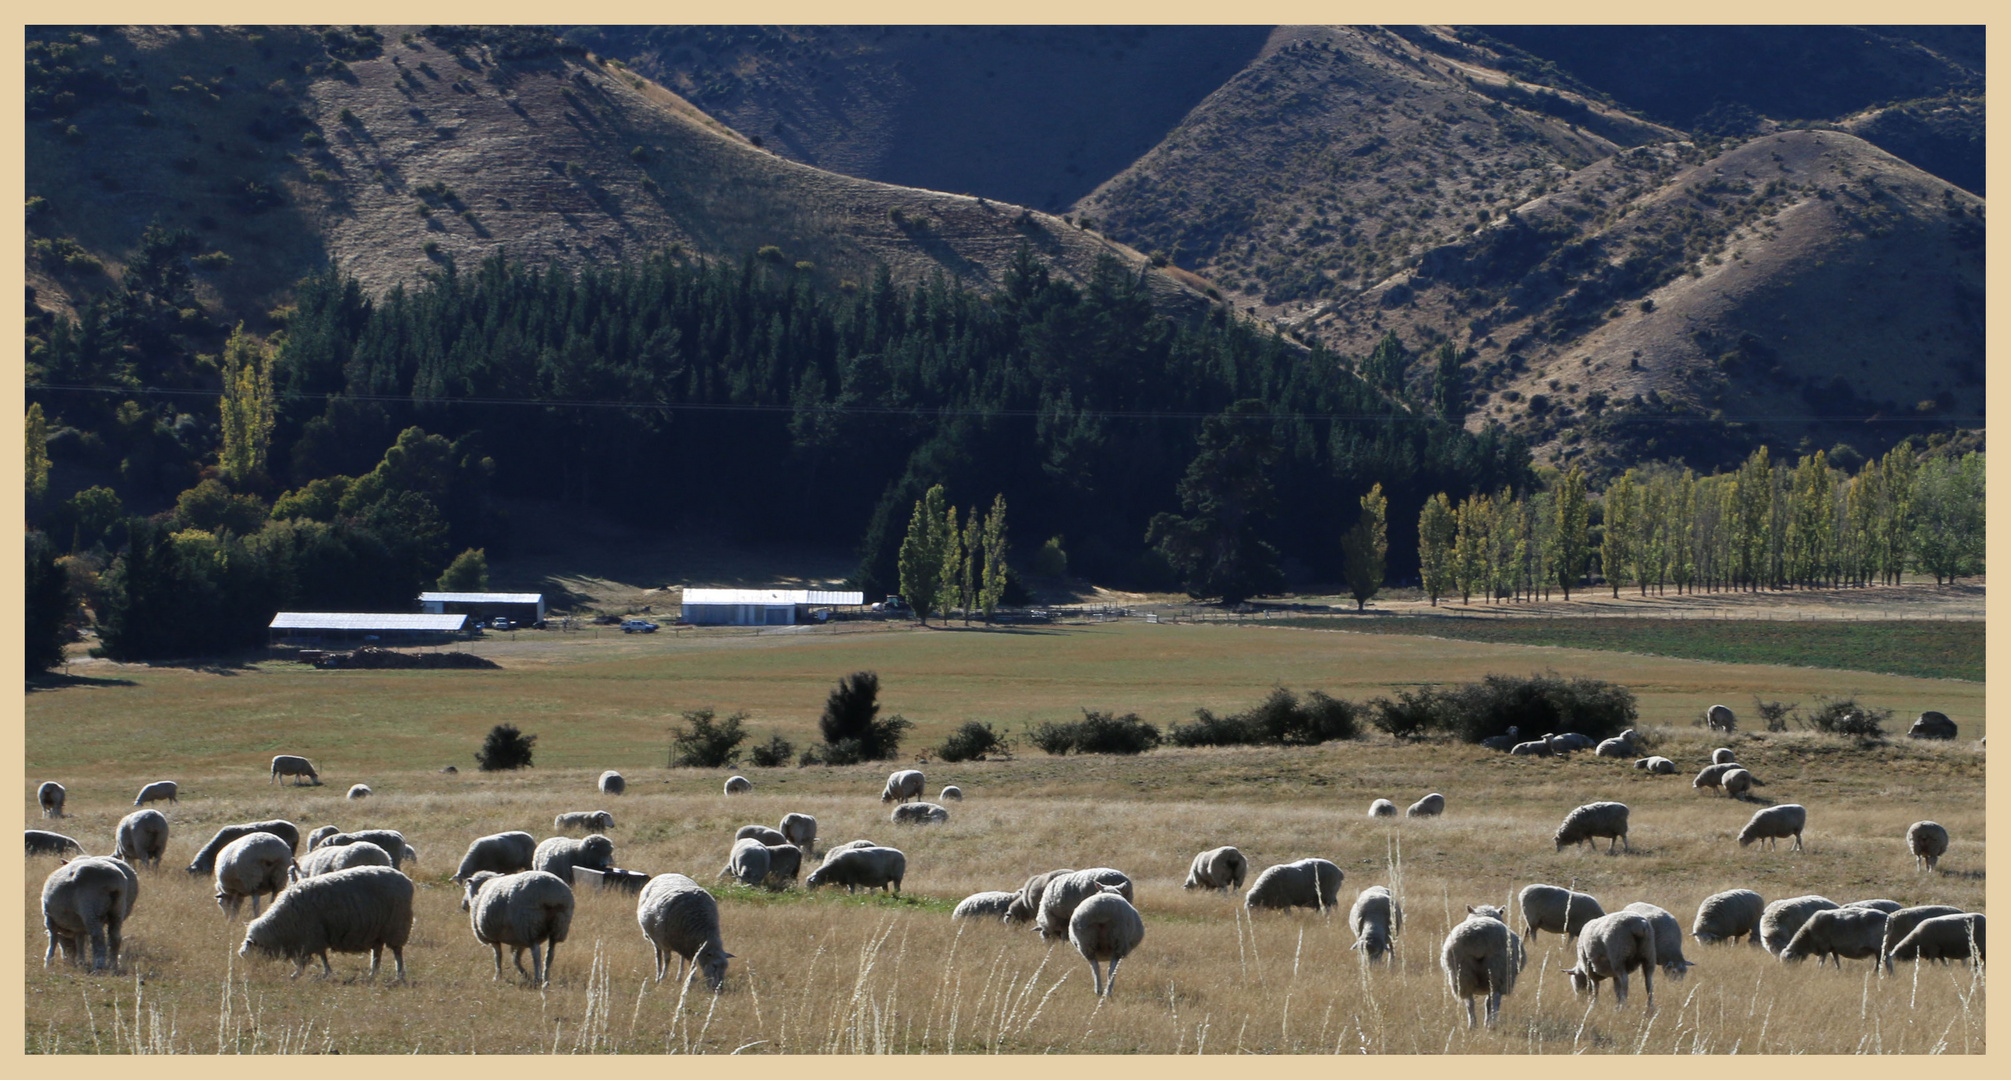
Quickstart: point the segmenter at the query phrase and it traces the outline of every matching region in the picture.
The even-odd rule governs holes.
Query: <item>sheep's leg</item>
[[[502,946],[500,942],[496,942],[491,944],[494,952],[494,960],[495,972],[492,981],[500,981],[502,972],[501,959]]]
[[[1105,983],[1105,997],[1110,996],[1114,991],[1114,983],[1115,973],[1122,958],[1113,958],[1108,965],[1108,971]]]
[[[513,965],[522,977],[531,978],[533,973],[525,969],[522,962],[525,950],[522,946],[513,946]],[[534,966],[539,962],[534,950],[533,960]]]
[[[402,946],[395,945],[390,947],[394,957],[395,981],[403,984],[407,979],[405,964],[402,953]]]
[[[323,978],[332,978],[333,973],[331,964],[330,964],[328,951],[324,949],[319,954],[324,969],[323,974]]]
[[[546,968],[543,962],[543,952],[534,944],[529,950],[532,962],[532,968],[531,977],[534,985],[542,988],[546,981]]]
[[[383,945],[379,944],[372,947],[370,951],[371,960],[369,974],[373,980],[377,977],[380,970]]]
[[[305,956],[295,959],[296,966],[294,972],[290,975],[290,979],[297,979],[304,972],[306,960]]]
[[[1653,979],[1653,965],[1644,965],[1643,970],[1643,978],[1647,1001],[1646,1006],[1647,1011],[1651,1013],[1655,1010]]]
[[[1487,1026],[1491,1029],[1497,1025],[1501,998],[1500,991],[1491,991],[1487,998],[1486,1020]]]
[[[557,940],[550,940],[547,944],[544,967],[545,977],[548,981],[553,965],[553,960],[555,956]]]
[[[1798,832],[1794,834],[1794,842],[1792,850],[1799,851],[1804,851],[1801,834]]]

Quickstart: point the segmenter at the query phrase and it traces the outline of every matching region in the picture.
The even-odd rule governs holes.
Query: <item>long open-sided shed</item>
[[[269,640],[275,644],[283,642],[317,644],[329,641],[368,641],[418,643],[443,642],[462,636],[468,619],[467,614],[331,613],[279,612],[269,624]]]
[[[738,589],[686,588],[683,593],[682,619],[692,625],[790,625],[805,619],[812,608],[863,606],[863,593],[805,589]]]
[[[545,602],[540,593],[468,592],[422,592],[419,596],[421,611],[431,614],[464,614],[480,619],[502,616],[522,625],[535,624],[545,618]]]

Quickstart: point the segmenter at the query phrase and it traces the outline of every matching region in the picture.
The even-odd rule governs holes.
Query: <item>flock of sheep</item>
[[[541,841],[519,830],[472,840],[454,873],[474,939],[494,952],[495,977],[501,980],[506,946],[520,975],[542,986],[573,919],[575,890],[588,887],[636,893],[638,927],[655,951],[658,981],[677,955],[679,980],[699,973],[717,991],[733,956],[724,946],[717,901],[700,883],[682,874],[647,875],[615,865],[612,813],[600,810],[561,813],[552,825],[561,834]],[[218,907],[234,919],[249,898],[252,916],[238,953],[293,960],[295,977],[317,956],[328,975],[330,953],[370,953],[373,977],[389,948],[402,981],[413,916],[414,885],[401,868],[420,856],[398,831],[315,829],[303,849],[297,826],[278,820],[225,825],[197,852],[186,872],[212,878]],[[1680,979],[1688,967],[1679,920],[1661,907],[1639,901],[1609,914],[1592,895],[1545,884],[1521,889],[1519,935],[1500,906],[1471,906],[1440,944],[1440,967],[1473,1027],[1480,998],[1491,1026],[1524,963],[1523,943],[1549,930],[1575,943],[1575,964],[1565,972],[1576,990],[1593,994],[1611,979],[1617,1005],[1627,1000],[1630,973],[1639,971],[1653,1008],[1655,970]],[[1703,945],[1746,938],[1784,961],[1866,959],[1890,972],[1893,960],[1984,960],[1985,917],[1941,904],[1912,907],[1877,899],[1840,904],[1815,895],[1766,902],[1757,891],[1738,889],[1710,896],[1697,909],[1689,935]],[[122,929],[139,895],[138,867],[158,869],[168,841],[168,818],[145,803],[179,801],[175,782],[146,784],[116,831],[113,855],[93,858],[70,836],[28,829],[27,853],[70,856],[48,876],[41,894],[49,964],[58,952],[78,964],[88,942],[92,968],[118,968]],[[952,916],[1032,926],[1044,942],[1067,939],[1090,965],[1097,996],[1110,994],[1118,966],[1145,938],[1131,877],[1112,867],[1037,872],[1015,890],[979,892],[958,903]],[[819,835],[815,817],[790,812],[776,825],[739,828],[718,878],[771,889],[788,885],[900,890],[908,865],[902,850],[862,839],[831,846],[805,875]],[[1243,895],[1245,908],[1339,910],[1343,871],[1327,858],[1305,858],[1262,869]],[[1357,949],[1374,965],[1392,954],[1404,922],[1398,896],[1377,884],[1358,891],[1346,915]],[[1555,848],[1609,839],[1608,852],[1627,844],[1629,808],[1619,802],[1596,802],[1572,809],[1554,833]],[[925,801],[924,774],[911,768],[892,773],[880,794],[895,824],[947,822],[946,807]],[[1184,888],[1241,891],[1252,868],[1237,847],[1221,846],[1194,855]],[[1512,733],[1493,747],[1527,757],[1594,747],[1602,757],[1635,758],[1637,734],[1631,730],[1598,744],[1575,734],[1518,742]],[[1739,834],[1740,845],[1791,838],[1800,850],[1806,808],[1790,803],[1759,809]],[[1721,748],[1692,783],[1736,798],[1760,783]],[[1920,869],[1932,872],[1950,844],[1943,826],[1922,820],[1904,838]],[[307,759],[284,754],[273,759],[271,778],[321,783]],[[51,781],[38,791],[44,817],[65,817],[65,790]],[[1408,807],[1407,817],[1436,817],[1447,807],[1444,795],[1432,792]],[[1644,757],[1634,765],[1659,776],[1677,771],[1669,758]],[[626,781],[612,770],[598,779],[602,795],[620,796]],[[1379,797],[1368,809],[1371,818],[1395,818],[1396,803]],[[736,775],[724,785],[727,796],[751,791],[752,783]],[[1707,720],[1730,730],[1730,711],[1715,705]],[[941,789],[943,803],[963,799],[955,786]],[[367,797],[370,789],[357,784],[348,797]]]

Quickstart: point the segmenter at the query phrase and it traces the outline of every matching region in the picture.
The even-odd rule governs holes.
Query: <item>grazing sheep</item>
[[[961,801],[963,798],[963,793],[960,788],[954,785],[948,785],[943,788],[938,799],[945,802],[950,801]]]
[[[567,939],[575,907],[573,889],[553,874],[534,870],[508,875],[482,871],[466,880],[463,909],[469,911],[472,933],[478,942],[493,947],[495,964],[494,981],[501,981],[503,946],[511,946],[515,968],[536,986],[546,986],[557,944]],[[526,949],[531,952],[532,970],[525,972],[521,959]]]
[[[1806,810],[1801,804],[1781,804],[1756,811],[1738,835],[1739,846],[1748,846],[1756,840],[1765,839],[1770,849],[1777,847],[1777,838],[1793,836],[1794,841],[1791,850],[1803,850],[1802,835],[1806,822]]]
[[[734,836],[736,841],[752,839],[765,846],[783,845],[788,843],[786,836],[778,830],[757,824],[749,824],[739,828]]]
[[[1511,725],[1505,733],[1480,740],[1479,745],[1487,749],[1505,752],[1510,750],[1521,741],[1519,737],[1519,728]]]
[[[1936,871],[1939,859],[1948,850],[1949,838],[1946,829],[1933,821],[1919,821],[1910,825],[1906,833],[1907,848],[1916,857],[1916,869],[1932,873]]]
[[[290,873],[290,880],[295,881],[320,876],[340,870],[363,866],[393,866],[392,858],[384,849],[367,840],[351,844],[325,846],[304,855]]]
[[[1888,914],[1901,910],[1903,905],[1896,901],[1888,899],[1867,899],[1847,903],[1840,906],[1847,909],[1859,908],[1876,910]]]
[[[573,883],[571,870],[575,865],[604,870],[614,865],[612,841],[604,835],[593,834],[581,839],[553,837],[540,842],[533,853],[532,868],[554,874],[569,885]]]
[[[41,784],[38,789],[38,802],[44,818],[61,818],[65,816],[64,809],[66,797],[66,789],[58,782],[48,781]]]
[[[1496,1025],[1502,996],[1513,991],[1519,968],[1520,941],[1499,917],[1499,909],[1468,906],[1468,917],[1449,931],[1441,948],[1441,965],[1453,993],[1465,1002],[1469,1029],[1476,1025],[1474,997],[1486,995],[1485,1017],[1488,1028]]]
[[[1721,747],[1714,750],[1711,757],[1711,764],[1736,764],[1736,755],[1731,749]]]
[[[142,806],[150,802],[165,800],[170,803],[178,803],[178,783],[174,781],[157,781],[144,785],[134,800],[133,806]]]
[[[1641,915],[1648,920],[1653,930],[1657,962],[1667,976],[1679,980],[1684,979],[1688,967],[1695,965],[1682,956],[1683,933],[1677,919],[1668,911],[1658,906],[1644,902],[1627,904],[1623,910]]]
[[[769,858],[769,863],[766,881],[773,887],[779,887],[785,882],[794,883],[800,874],[802,854],[801,849],[792,844],[784,844],[766,846]]]
[[[1720,782],[1723,790],[1728,798],[1743,799],[1752,788],[1765,785],[1744,768],[1733,768],[1724,774]]]
[[[612,796],[622,795],[625,791],[625,780],[620,773],[614,770],[607,770],[601,774],[598,780],[598,788],[601,794]]]
[[[613,828],[616,822],[608,811],[577,811],[561,813],[554,818],[554,827],[557,831],[575,829],[588,832],[598,832]]]
[[[961,901],[952,912],[952,919],[973,918],[996,920],[1001,920],[1016,897],[1017,893],[1002,891],[987,891],[974,894]]]
[[[340,846],[361,842],[372,843],[384,850],[391,857],[393,868],[400,868],[410,853],[416,862],[416,853],[412,852],[403,835],[398,830],[380,829],[372,829],[353,832],[332,834],[323,839],[321,847]]]
[[[1601,904],[1590,895],[1547,884],[1533,884],[1522,889],[1517,899],[1522,913],[1523,933],[1533,944],[1545,930],[1571,938],[1579,937],[1585,925],[1606,914]]]
[[[1636,769],[1643,770],[1653,775],[1672,775],[1678,772],[1676,762],[1666,757],[1652,756],[1638,760],[1633,764]]]
[[[1307,858],[1290,863],[1271,866],[1261,873],[1245,895],[1245,909],[1303,907],[1314,908],[1326,914],[1335,908],[1339,887],[1345,875],[1337,865],[1325,859]]]
[[[1749,945],[1760,945],[1760,926],[1765,906],[1762,896],[1753,890],[1735,889],[1714,894],[1706,898],[1699,906],[1693,921],[1691,936],[1703,945],[1722,941],[1735,941],[1742,936],[1747,937]]]
[[[1134,889],[1130,878],[1119,870],[1104,867],[1076,871],[1050,881],[1043,891],[1035,924],[1036,930],[1044,941],[1058,940],[1066,936],[1071,919],[1077,907],[1086,899],[1100,892],[1104,886],[1115,887],[1127,901],[1134,897]]]
[[[1597,802],[1577,807],[1567,815],[1554,834],[1555,849],[1559,851],[1565,846],[1583,843],[1596,849],[1593,840],[1603,837],[1609,838],[1609,855],[1622,846],[1631,851],[1627,842],[1629,809],[1625,804],[1614,802]]]
[[[364,866],[334,872],[301,881],[278,898],[266,913],[249,924],[238,956],[247,957],[252,953],[294,960],[293,978],[298,978],[309,958],[320,956],[324,978],[333,975],[328,953],[371,953],[370,975],[377,976],[383,951],[389,947],[394,957],[397,982],[406,978],[403,950],[411,934],[414,886],[406,875],[390,867]]]
[[[1443,812],[1445,803],[1444,795],[1437,793],[1431,793],[1414,803],[1406,809],[1406,817],[1411,818],[1440,816]]]
[[[1707,726],[1711,731],[1730,733],[1736,731],[1736,720],[1735,715],[1729,707],[1719,704],[1714,704],[1707,709],[1705,716]]]
[[[1360,891],[1349,913],[1349,924],[1357,939],[1350,949],[1363,951],[1370,963],[1380,963],[1393,947],[1402,925],[1402,909],[1386,886],[1377,885]]]
[[[1605,758],[1625,759],[1630,757],[1636,752],[1632,742],[1615,737],[1603,740],[1596,747],[1595,756]]]
[[[1905,961],[1926,960],[1986,960],[1986,917],[1979,912],[1938,916],[1921,921],[1889,951],[1889,959]]]
[[[864,839],[856,839],[827,849],[821,862],[829,862],[834,855],[844,851],[864,848],[881,847],[885,846],[873,841]]]
[[[1106,884],[1075,907],[1067,923],[1068,937],[1080,955],[1091,964],[1096,996],[1107,997],[1114,989],[1114,977],[1118,964],[1134,950],[1142,940],[1144,929],[1141,917],[1128,898],[1128,889]],[[1097,968],[1100,960],[1108,963],[1107,977]]]
[[[291,755],[277,755],[271,761],[271,782],[275,783],[283,776],[294,776],[296,786],[300,786],[304,777],[318,787],[321,783],[316,770],[307,758]]]
[[[117,826],[114,856],[136,865],[143,864],[157,870],[166,849],[170,832],[168,820],[160,811],[149,808],[126,815]]]
[[[1743,768],[1735,762],[1724,762],[1710,765],[1701,770],[1693,780],[1693,789],[1722,789],[1722,777],[1729,772]]]
[[[1804,923],[1818,911],[1835,909],[1840,906],[1824,897],[1811,894],[1799,897],[1774,901],[1766,906],[1760,924],[1760,941],[1768,953],[1777,956],[1785,949]]]
[[[420,860],[419,852],[417,848],[408,843],[404,845],[402,853],[402,861],[417,864]]]
[[[507,874],[533,869],[537,842],[531,834],[519,830],[480,837],[471,842],[456,872],[450,880],[464,882],[478,872],[485,871]]]
[[[368,785],[358,783],[354,785],[347,791],[345,798],[352,800],[359,800],[368,797],[374,793]]]
[[[818,823],[816,818],[810,815],[801,813],[784,814],[778,825],[778,830],[788,842],[808,852],[813,848],[818,830]]]
[[[1247,860],[1239,850],[1232,846],[1223,846],[1198,853],[1191,862],[1189,873],[1183,885],[1185,889],[1203,888],[1220,890],[1241,889],[1247,873]]]
[[[310,832],[307,838],[307,846],[306,850],[310,852],[318,848],[326,838],[341,832],[340,826],[324,825],[317,828]]]
[[[291,872],[295,867],[293,852],[282,839],[265,832],[254,832],[232,841],[217,856],[215,872],[215,898],[220,909],[230,918],[238,917],[244,897],[251,897],[253,918],[258,915],[260,895],[267,893],[276,896],[287,888]]]
[[[1536,740],[1516,744],[1508,752],[1513,756],[1534,756],[1543,757],[1556,756],[1550,740]]]
[[[1396,806],[1391,800],[1384,798],[1378,798],[1371,803],[1368,810],[1368,817],[1373,818],[1393,818],[1397,816],[1398,810]]]
[[[1885,932],[1881,947],[1881,955],[1889,958],[1897,944],[1922,922],[1942,916],[1963,914],[1962,909],[1948,905],[1919,905],[1888,913]]]
[[[1957,737],[1958,731],[1957,725],[1943,713],[1931,710],[1921,713],[1909,728],[1908,737],[1916,739],[1952,740]]]
[[[229,844],[245,836],[259,832],[268,833],[286,842],[290,851],[297,850],[299,835],[297,827],[283,819],[223,826],[196,854],[186,871],[192,876],[212,873],[220,852]]]
[[[1047,885],[1053,880],[1076,872],[1071,868],[1062,868],[1030,876],[1017,892],[1013,901],[1004,914],[1003,921],[1010,923],[1025,923],[1033,921],[1038,914],[1042,896]]]
[[[1594,920],[1586,925],[1577,942],[1577,965],[1564,971],[1576,992],[1591,992],[1596,1002],[1600,982],[1610,978],[1614,981],[1616,1007],[1624,1007],[1628,993],[1628,976],[1631,971],[1640,970],[1646,990],[1649,1010],[1654,1008],[1653,972],[1658,963],[1654,928],[1645,916],[1631,911],[1621,911]]]
[[[123,923],[130,914],[138,895],[138,877],[130,867],[118,860],[99,857],[81,857],[57,866],[46,879],[42,893],[42,912],[48,944],[44,960],[45,969],[59,952],[72,964],[82,964],[84,942],[90,942],[92,970],[119,968]]]
[[[894,823],[915,824],[943,823],[949,819],[949,813],[947,809],[935,803],[917,802],[896,806],[889,819]]]
[[[1834,958],[1840,971],[1842,959],[1871,959],[1875,970],[1883,964],[1883,948],[1888,913],[1872,908],[1846,906],[1813,912],[1777,955],[1783,963],[1797,962],[1809,956],[1819,957],[1819,967],[1823,960]]]
[[[661,982],[667,972],[669,955],[679,956],[678,977],[683,981],[687,962],[695,974],[702,972],[710,990],[720,990],[731,955],[722,944],[717,901],[691,878],[671,872],[652,878],[643,888],[638,899],[637,921],[655,951],[657,982]]]
[[[746,777],[735,775],[724,782],[724,794],[728,796],[748,793],[753,790],[753,785]],[[682,971],[682,964],[679,969]]]
[[[45,854],[51,855],[84,854],[79,842],[69,836],[49,831],[29,829],[25,830],[25,855],[30,856]]]
[[[846,886],[848,893],[855,893],[858,888],[879,889],[889,888],[898,895],[905,875],[905,855],[897,849],[884,847],[868,847],[834,851],[827,856],[821,865],[804,879],[806,888],[815,888],[826,884]]]
[[[925,781],[923,773],[918,770],[899,770],[892,773],[885,784],[880,799],[883,803],[894,802],[904,802],[910,799],[920,800],[923,796]]]

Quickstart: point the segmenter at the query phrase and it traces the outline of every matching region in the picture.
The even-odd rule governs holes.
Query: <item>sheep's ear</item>
[[[1475,908],[1470,905],[1466,907],[1467,914],[1476,914]]]
[[[1363,941],[1358,940],[1349,947],[1350,951],[1357,951],[1363,949]]]
[[[722,950],[720,954],[723,959],[732,959],[736,957],[736,954],[727,953]]]

